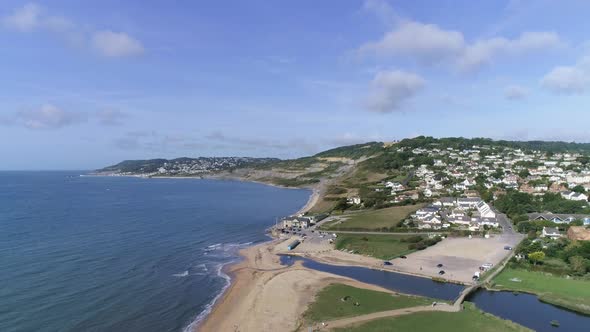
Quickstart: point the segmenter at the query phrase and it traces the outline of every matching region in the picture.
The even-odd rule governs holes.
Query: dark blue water
[[[515,322],[539,332],[552,331],[566,331],[570,332],[583,331],[590,331],[590,317],[579,314],[539,301],[536,295],[522,294],[515,295],[511,292],[493,292],[481,290],[469,297],[468,301],[474,302],[480,309],[495,315]],[[559,321],[559,327],[554,327],[549,323],[553,320]]]
[[[309,191],[281,189],[257,184],[236,182],[176,179],[148,179],[113,177],[80,177],[74,172],[0,172],[0,331],[181,331],[197,318],[227,284],[226,276],[220,272],[222,265],[236,259],[238,249],[252,242],[265,241],[264,229],[274,223],[275,217],[293,213],[304,205],[309,195]]]
[[[347,277],[363,282],[380,286],[397,292],[423,296],[445,300],[453,301],[458,297],[464,286],[455,284],[435,282],[430,279],[395,273],[359,267],[339,266],[320,263],[309,259],[292,256],[281,256],[281,263],[285,265],[291,265],[297,260],[302,260],[304,266],[315,270],[336,274]]]

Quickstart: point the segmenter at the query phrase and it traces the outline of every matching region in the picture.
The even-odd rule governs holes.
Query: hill
[[[228,178],[260,182],[289,187],[303,187],[314,188],[319,194],[319,198],[313,210],[318,212],[330,210],[338,206],[347,206],[346,199],[352,196],[360,196],[365,207],[384,207],[390,204],[391,198],[389,191],[380,189],[385,181],[400,182],[408,193],[405,197],[416,196],[411,192],[422,187],[423,181],[415,176],[415,172],[421,167],[427,167],[434,170],[436,177],[444,177],[444,173],[449,171],[449,167],[460,168],[462,162],[457,162],[457,156],[471,155],[475,159],[469,162],[492,170],[496,164],[493,158],[504,156],[511,160],[518,160],[519,170],[538,164],[538,160],[546,160],[566,154],[573,162],[568,162],[568,169],[575,170],[590,163],[590,143],[578,143],[534,141],[517,141],[495,140],[484,138],[464,138],[460,137],[438,138],[421,136],[392,143],[372,142],[335,148],[302,158],[283,160],[272,158],[223,157],[180,158],[176,159],[129,160],[98,170],[98,174],[156,176],[191,176],[211,178]],[[451,178],[442,182],[445,186],[453,186],[459,179]],[[404,201],[406,204],[417,203],[413,199]]]

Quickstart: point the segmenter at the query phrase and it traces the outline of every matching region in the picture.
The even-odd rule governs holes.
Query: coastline
[[[214,175],[210,174],[199,176],[149,176],[137,174],[123,174],[125,175],[106,173],[102,174],[98,173],[90,173],[86,174],[80,174],[80,176],[108,177],[126,177],[146,179],[181,179],[204,180],[219,180],[234,181],[255,183],[283,189],[311,189],[315,190],[319,185],[315,184],[301,187],[285,186],[263,181],[250,179],[238,176],[218,175]]]
[[[360,288],[370,289],[395,294],[391,290],[354,280],[349,278],[318,271],[303,267],[301,263],[296,263],[290,266],[281,265],[278,254],[285,252],[289,239],[276,239],[246,248],[239,251],[244,260],[228,266],[228,273],[231,277],[231,284],[213,306],[212,310],[203,321],[192,324],[190,331],[229,331],[233,330],[254,331],[269,331],[298,330],[303,327],[301,318],[307,307],[319,290],[331,283],[341,283]]]
[[[258,244],[254,244],[244,249],[240,250],[238,259],[221,266],[218,274],[222,277],[227,278],[227,283],[207,306],[203,311],[198,314],[195,318],[183,331],[186,332],[198,331],[201,327],[206,326],[209,320],[215,321],[214,315],[217,309],[229,300],[228,299],[237,286],[243,283],[239,271],[251,267],[256,269],[260,269],[256,260],[252,261],[250,251],[255,251],[257,247],[264,248],[272,247],[282,241],[273,237],[268,232],[269,240]],[[237,178],[225,178],[215,177],[211,178],[193,177],[148,177],[151,178],[165,178],[198,179],[229,180],[256,183],[284,189],[304,189],[306,188],[289,187],[285,187],[258,181],[254,181]],[[308,211],[319,201],[320,189],[314,186],[310,195],[305,205],[298,210],[294,215],[304,214]],[[280,269],[282,265],[278,262],[278,256],[274,255],[276,259],[271,269]]]

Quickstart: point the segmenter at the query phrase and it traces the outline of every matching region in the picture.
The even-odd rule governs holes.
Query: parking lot
[[[414,273],[432,277],[440,277],[451,280],[467,283],[471,283],[474,273],[479,271],[479,267],[486,263],[490,263],[494,266],[500,262],[511,252],[503,248],[506,246],[515,247],[520,240],[520,235],[516,234],[503,234],[485,238],[448,238],[435,245],[424,250],[418,251],[408,255],[406,259],[398,258],[391,261],[392,265],[385,268],[410,273]],[[441,270],[445,272],[443,276],[439,274]],[[438,264],[442,264],[442,267],[437,267]]]

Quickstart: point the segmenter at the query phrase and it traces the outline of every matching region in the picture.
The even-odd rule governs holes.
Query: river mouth
[[[282,265],[291,265],[297,260],[302,261],[303,266],[312,269],[351,278],[363,282],[380,286],[387,289],[402,293],[439,299],[452,302],[456,300],[465,287],[462,285],[435,281],[427,278],[385,271],[375,270],[362,267],[332,265],[318,262],[310,259],[296,256],[281,255],[280,260]]]
[[[492,291],[480,289],[468,296],[466,300],[474,303],[479,309],[504,319],[510,320],[533,330],[542,332],[549,331],[564,331],[581,332],[590,330],[590,316],[585,315],[542,302],[535,295],[502,291]],[[289,266],[300,260],[304,267],[351,278],[365,283],[377,285],[390,290],[407,294],[434,298],[452,302],[456,300],[465,287],[460,285],[435,281],[427,278],[361,267],[332,265],[318,262],[307,258],[287,255],[280,255],[281,264]],[[552,326],[551,321],[557,321],[560,326]]]

